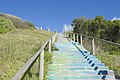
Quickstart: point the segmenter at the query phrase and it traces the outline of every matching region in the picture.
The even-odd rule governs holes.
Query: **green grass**
[[[32,30],[24,29],[21,29],[14,31],[4,34],[0,34],[0,80],[8,80],[12,78],[16,73],[30,57],[34,55],[40,48],[42,44],[54,34],[54,33],[49,32],[41,30]]]
[[[38,60],[39,62],[39,58],[38,58],[32,67],[27,73],[23,79],[24,80],[39,80],[39,71],[38,68],[39,70],[38,64],[39,66]],[[52,53],[50,53],[47,51],[45,51],[44,58],[44,80],[48,80],[47,77],[48,73],[47,75],[48,70],[48,66],[51,62],[52,58]]]
[[[48,65],[51,63],[52,59],[52,53],[46,52],[45,53],[45,57],[44,55],[45,59],[44,70],[44,80],[48,80],[47,78],[48,72],[47,74],[48,70]]]
[[[2,34],[10,31],[15,29],[15,28],[11,20],[5,18],[0,16],[0,34]]]
[[[115,45],[114,45],[101,41],[95,39],[95,51],[96,55],[99,59],[100,60],[107,66],[112,70],[114,71],[115,75],[116,75],[120,76],[120,47]],[[90,39],[88,40],[87,38],[83,37],[83,46],[88,50],[90,51],[88,52],[92,52],[91,40]]]
[[[97,54],[97,57],[104,63],[105,63],[106,66],[110,66],[108,67],[113,70],[115,74],[115,75],[119,75],[120,77],[120,55],[112,55],[114,54],[110,55],[112,54],[102,53],[104,54],[99,54],[101,55]]]

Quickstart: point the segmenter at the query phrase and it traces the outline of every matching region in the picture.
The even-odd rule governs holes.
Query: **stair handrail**
[[[24,78],[28,70],[30,70],[30,69],[38,58],[40,59],[39,66],[40,64],[39,71],[39,80],[43,80],[44,72],[44,50],[48,43],[48,46],[49,44],[48,51],[51,52],[51,44],[52,46],[55,41],[57,37],[57,33],[56,33],[46,41],[41,47],[38,51],[39,52],[34,53],[36,54],[30,58],[19,70],[14,76],[11,80],[19,80]]]
[[[74,42],[76,39],[78,43],[79,42],[78,39],[78,35],[80,35],[80,43],[83,47],[82,39],[83,41],[82,37],[86,37],[90,39],[92,39],[92,52],[95,56],[95,49],[94,40],[96,39],[101,41],[106,42],[110,44],[117,45],[115,46],[120,46],[120,44],[119,43],[115,43],[110,41],[98,38],[86,35],[81,33],[69,32],[65,32],[66,35],[72,39],[73,39]],[[77,35],[77,40],[76,38],[75,36]],[[71,38],[71,36],[72,36],[72,37]]]

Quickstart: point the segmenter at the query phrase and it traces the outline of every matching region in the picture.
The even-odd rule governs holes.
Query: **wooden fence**
[[[70,32],[66,32],[65,34],[74,41],[79,43],[83,46],[84,46],[83,41],[83,37],[85,37],[92,40],[91,41],[92,52],[95,56],[95,40],[96,40],[108,43],[109,44],[116,45],[114,46],[119,46],[120,48],[120,44],[109,41],[102,39],[96,38],[89,36],[83,34]]]

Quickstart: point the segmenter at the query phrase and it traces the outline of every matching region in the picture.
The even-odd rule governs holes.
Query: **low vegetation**
[[[5,18],[0,16],[0,34],[2,34],[10,31],[15,29],[15,28],[11,20]]]
[[[7,14],[0,14],[0,80],[10,80],[17,72],[30,58],[31,57],[37,52],[44,43],[46,41],[55,33],[51,32],[50,32],[42,30],[37,30],[34,25],[30,22],[28,21],[24,21],[18,17],[17,17],[13,15]],[[38,80],[38,66],[39,60],[37,60],[30,70],[27,74],[24,79],[31,80]],[[48,64],[49,64],[51,60],[52,54],[45,51],[45,74],[44,78],[46,79]]]
[[[51,63],[52,59],[52,53],[46,52],[45,51],[46,55],[45,53],[45,58],[44,71],[44,80],[48,80],[47,76],[48,74],[47,75],[48,69],[48,65]]]
[[[110,66],[108,67],[113,70],[117,79],[118,76],[120,78],[119,74],[120,76],[120,58],[119,60],[120,56],[120,55],[113,55],[105,53],[100,55],[97,54],[97,56],[102,62],[106,64],[106,66]]]
[[[112,21],[108,20],[105,20],[103,16],[97,16],[93,19],[86,19],[85,17],[77,18],[72,21],[72,26],[74,26],[74,30],[73,32],[77,33],[81,33],[86,35],[89,36],[96,38],[98,39],[96,39],[95,40],[95,48],[96,56],[107,66],[115,72],[116,78],[120,77],[120,57],[119,59],[120,55],[120,46],[113,45],[109,43],[107,43],[104,41],[100,41],[99,39],[103,39],[117,43],[120,43],[120,20],[116,20]],[[88,49],[88,50],[92,52],[91,45],[91,40],[84,37],[83,38],[83,43],[84,47]]]
[[[17,29],[14,31],[3,34],[0,34],[0,80],[8,80],[15,75],[15,74],[23,65],[28,59],[36,53],[36,52],[41,46],[48,38],[53,35],[53,33],[41,30],[37,30],[21,29]]]
[[[104,20],[106,19],[102,16],[97,16],[93,19],[86,19],[85,17],[77,18],[72,21],[72,26],[76,26],[74,28],[74,32],[78,33],[82,33],[89,36],[96,37],[102,39],[108,40],[113,42],[120,43],[119,40],[120,42],[120,20],[113,20],[115,21],[108,20]]]
[[[38,64],[39,59],[38,61],[39,58],[38,58],[32,67],[27,73],[23,79],[21,80],[39,80],[39,62]],[[48,73],[47,75],[48,70],[48,66],[51,62],[52,58],[52,53],[50,53],[47,51],[45,51],[44,58],[44,80],[48,80],[47,77]]]
[[[8,21],[8,19],[11,20],[15,28],[20,29],[35,29],[35,28],[34,24],[28,21],[25,21],[18,17],[10,14],[0,14],[0,16],[6,18]]]

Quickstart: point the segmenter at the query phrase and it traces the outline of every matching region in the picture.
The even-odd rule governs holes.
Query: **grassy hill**
[[[55,33],[42,30],[36,30],[35,25],[28,21],[24,21],[18,17],[14,16],[15,15],[5,14],[0,14],[0,80],[10,80],[23,65],[31,57],[39,50],[43,43],[51,37],[51,36]],[[49,57],[52,55],[48,55],[46,58],[46,60],[50,58]]]
[[[0,16],[5,18],[11,20],[15,28],[22,29],[35,29],[35,28],[34,24],[28,21],[25,21],[18,17],[10,14],[0,14]]]
[[[0,34],[0,80],[8,80],[15,75],[15,74],[23,65],[29,58],[35,54],[43,43],[54,34],[54,33],[46,31],[41,30],[37,30],[21,29],[17,29],[14,31],[3,34]]]
[[[11,20],[5,18],[0,16],[0,34],[3,33],[5,33],[15,29],[15,28]]]

